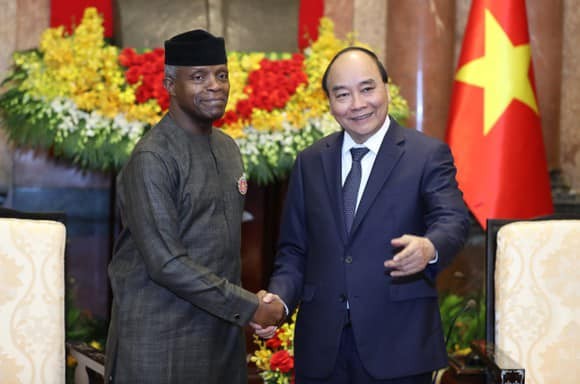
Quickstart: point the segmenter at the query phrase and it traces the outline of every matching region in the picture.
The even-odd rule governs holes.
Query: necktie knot
[[[368,153],[369,149],[365,147],[354,147],[350,149],[352,160],[354,162],[360,162],[364,156]]]

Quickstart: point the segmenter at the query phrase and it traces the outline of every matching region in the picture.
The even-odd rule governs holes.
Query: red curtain
[[[72,30],[72,28],[79,24],[82,18],[84,10],[88,7],[95,7],[104,18],[105,37],[109,38],[113,37],[113,21],[112,0],[51,0],[51,8],[50,23],[51,27],[63,25],[67,27],[69,34]]]
[[[316,40],[318,37],[318,31],[319,21],[324,13],[324,0],[301,0],[299,7],[298,34],[298,46],[301,51],[308,46],[310,42]]]

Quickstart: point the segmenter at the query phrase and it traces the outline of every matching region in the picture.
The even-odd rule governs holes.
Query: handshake
[[[261,290],[255,294],[257,295],[259,301],[259,305],[250,324],[258,336],[267,338],[269,335],[274,333],[276,329],[284,320],[286,316],[286,311],[285,306],[279,296],[265,291],[266,290]]]

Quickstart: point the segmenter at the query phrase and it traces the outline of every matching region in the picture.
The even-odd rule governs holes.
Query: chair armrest
[[[87,344],[82,342],[66,342],[67,348],[70,355],[76,359],[77,363],[74,374],[74,380],[75,384],[87,384],[95,382],[104,382],[105,366],[105,354],[93,348]],[[96,376],[97,380],[91,380]]]
[[[472,342],[471,347],[474,354],[479,357],[486,368],[486,372],[488,377],[492,383],[503,384],[524,384],[525,380],[525,369],[522,367],[494,344],[482,340]]]

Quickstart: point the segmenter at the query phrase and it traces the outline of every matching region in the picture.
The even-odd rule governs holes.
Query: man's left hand
[[[392,239],[391,243],[394,248],[402,248],[393,258],[384,262],[384,267],[391,269],[390,275],[394,277],[398,277],[410,275],[417,273],[425,269],[429,261],[433,259],[435,255],[435,249],[433,244],[428,238],[405,234],[401,237]]]

